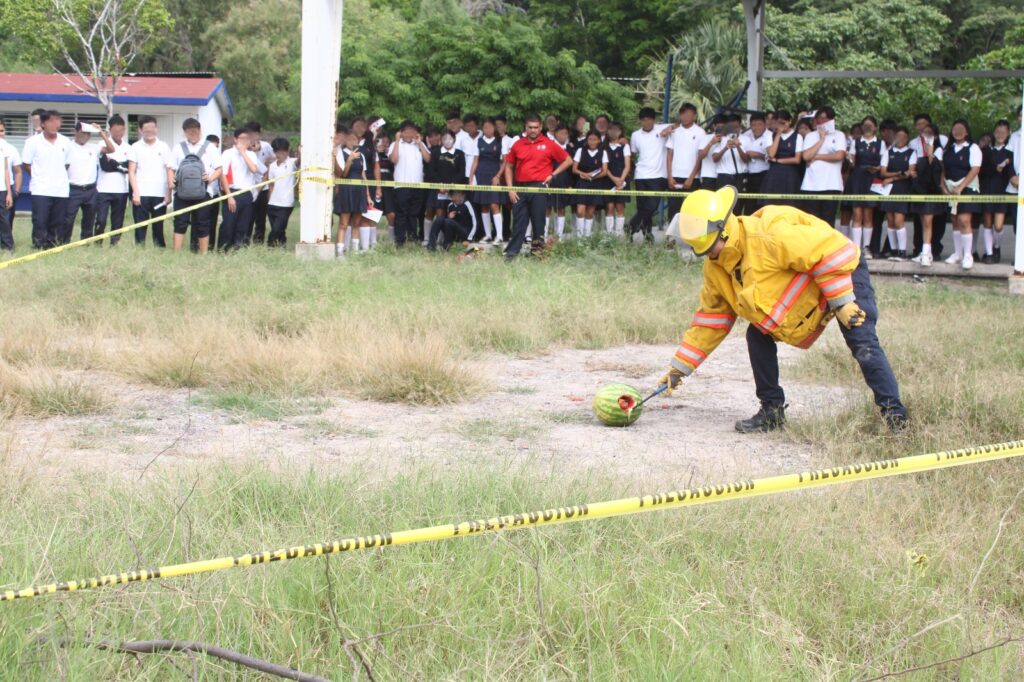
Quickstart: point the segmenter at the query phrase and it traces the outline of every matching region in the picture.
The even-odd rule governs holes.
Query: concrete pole
[[[750,83],[747,99],[747,109],[761,110],[763,95],[763,75],[764,46],[763,33],[765,24],[766,0],[743,0],[747,43],[747,78]]]
[[[1024,275],[1024,182],[1019,182],[1018,191],[1018,200],[1015,224],[1016,228],[1014,266],[1014,273],[1019,278]],[[1024,168],[1024,164],[1021,160],[1021,155],[1024,155],[1024,84],[1022,84],[1022,115],[1018,132],[1018,147],[1014,150],[1015,162],[1018,166],[1016,170],[1019,178]],[[1018,293],[1024,293],[1023,285]]]
[[[301,84],[301,138],[303,167],[315,169],[303,174],[301,183],[300,242],[297,246],[297,254],[304,257],[334,258],[334,250],[331,242],[332,184],[333,139],[339,93],[339,77],[341,54],[343,0],[302,0]]]

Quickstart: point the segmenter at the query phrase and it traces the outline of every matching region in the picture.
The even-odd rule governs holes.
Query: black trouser
[[[255,201],[251,192],[246,191],[233,197],[236,208],[234,212],[229,211],[229,199],[223,202],[223,217],[218,238],[218,247],[223,250],[242,248],[250,242],[253,225],[254,205]]]
[[[637,211],[629,222],[629,236],[642,231],[648,241],[653,241],[652,229],[654,217],[658,210],[661,201],[660,197],[636,196]],[[652,179],[636,179],[636,190],[647,191],[665,191],[668,182],[663,178],[654,178]]]
[[[402,246],[408,238],[415,239],[417,234],[417,224],[424,211],[423,196],[421,190],[410,188],[396,188],[395,193],[396,212],[395,223],[395,246]]]
[[[209,224],[210,214],[205,206],[173,217],[173,233],[183,235],[188,233],[191,226],[191,235],[197,240],[209,236],[210,229]],[[209,200],[209,197],[193,200],[186,200],[175,196],[173,205],[174,211],[190,208]]]
[[[729,186],[734,187],[739,194],[745,191],[746,174],[722,174],[720,173],[717,178],[718,188]],[[741,200],[737,204],[735,211],[737,215],[742,214],[745,202]]]
[[[206,213],[207,219],[207,223],[209,227],[209,248],[216,248],[217,240],[217,225],[220,218],[220,213],[223,202],[207,206],[199,210]],[[198,241],[199,237],[194,230],[190,234],[190,249],[194,252],[198,252]],[[211,199],[216,197],[210,197]]]
[[[749,173],[746,175],[744,191],[750,194],[756,194],[760,193],[763,180],[767,174],[767,171],[756,173]],[[761,200],[757,199],[746,199],[741,202],[742,208],[742,214],[747,215],[751,214],[761,208]]]
[[[876,333],[878,310],[868,272],[866,261],[862,256],[852,276],[856,303],[866,314],[866,319],[861,326],[848,329],[840,324],[840,330],[850,351],[860,367],[866,383],[873,393],[875,402],[885,414],[898,414],[906,416],[906,410],[900,399],[897,381]],[[745,335],[758,399],[769,406],[782,406],[785,402],[785,394],[779,383],[779,370],[776,340],[750,324]]]
[[[679,211],[684,199],[681,193],[695,191],[701,188],[701,182],[699,178],[695,178],[689,189],[679,188],[667,188],[673,192],[678,192],[679,196],[672,196],[667,199],[668,219],[671,221]],[[687,178],[683,178],[673,177],[673,182],[683,186]]]
[[[886,218],[886,202],[879,202],[874,206],[873,221],[872,227],[873,231],[869,246],[872,253],[878,255],[884,254],[890,251],[888,244],[888,240],[887,235],[882,235],[888,231],[883,229],[883,222]]]
[[[164,197],[142,196],[139,205],[133,205],[133,217],[136,224],[153,218],[162,218],[167,212],[166,203]],[[139,245],[145,245],[147,229],[152,227],[152,239],[155,246],[162,248],[166,247],[164,236],[164,219],[153,222],[150,226],[135,227],[135,243]],[[155,207],[161,204],[165,205],[158,209]]]
[[[105,232],[108,213],[110,217],[110,228],[113,232],[123,227],[125,214],[128,198],[128,193],[106,193],[100,192],[97,196],[95,234],[99,235]],[[116,234],[109,239],[110,245],[114,247],[120,240],[122,235]],[[103,242],[97,242],[98,246]]]
[[[263,244],[265,236],[268,212],[268,205],[270,193],[269,189],[261,189],[257,195],[253,205],[253,233],[251,241],[258,244]]]
[[[65,223],[58,237],[58,243],[63,244],[69,243],[73,238],[73,226],[80,208],[82,213],[82,219],[80,229],[80,238],[92,237],[95,226],[95,219],[97,196],[95,184],[85,186],[70,185]]]
[[[10,218],[9,212],[5,207],[7,195],[7,191],[0,191],[0,250],[4,250],[13,251],[15,247],[13,237],[13,232],[12,228],[13,222]]]
[[[527,227],[531,225],[532,243],[532,249],[541,249],[544,243],[547,205],[547,195],[535,192],[518,193],[518,200],[512,206],[512,231],[504,253],[506,257],[512,258],[518,255],[522,249],[526,239]],[[522,187],[543,187],[543,182],[526,182],[516,185]]]
[[[293,207],[284,207],[268,205],[267,210],[270,226],[270,230],[267,241],[267,245],[273,247],[277,246],[284,247],[286,244],[286,234],[289,220],[293,211]]]
[[[63,231],[66,218],[68,198],[62,197],[57,197],[38,195],[32,195],[32,239],[33,247],[37,249],[44,249],[53,247],[57,243],[58,235]]]
[[[436,250],[439,235],[441,238],[441,248],[447,251],[456,240],[461,241],[467,240],[469,236],[470,230],[456,221],[446,217],[436,218],[432,224],[429,236],[428,245],[428,250]]]
[[[803,191],[802,193],[807,195],[808,199],[804,201],[804,211],[811,214],[827,223],[831,227],[835,227],[835,222],[836,214],[841,193],[836,190],[827,190],[825,191]],[[830,199],[825,197],[835,197],[835,199]]]

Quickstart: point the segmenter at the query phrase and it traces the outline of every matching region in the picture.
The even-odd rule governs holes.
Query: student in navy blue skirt
[[[548,222],[554,221],[554,228],[553,233],[557,239],[561,239],[564,233],[566,207],[571,206],[572,196],[568,194],[554,193],[547,196]],[[554,141],[570,155],[570,131],[564,123],[558,123],[554,132]],[[553,175],[549,187],[556,189],[567,189],[572,186],[573,176],[569,170]]]
[[[1011,179],[1014,174],[1014,153],[1009,144],[1010,132],[1008,120],[1000,120],[995,125],[992,136],[994,141],[983,153],[983,162],[981,174],[981,190],[984,195],[1005,195],[1011,186]],[[983,257],[983,263],[998,263],[1001,259],[1001,249],[1007,213],[1014,209],[1014,203],[1005,201],[984,204],[983,232],[985,253]]]
[[[888,150],[888,163],[881,173],[883,184],[891,186],[890,195],[898,196],[911,194],[913,189],[913,181],[917,171],[917,154],[909,145],[910,138],[909,129],[900,125],[896,129],[892,148]],[[907,231],[905,225],[906,216],[910,210],[909,202],[900,202],[888,202],[884,204],[888,229],[888,239],[890,250],[889,260],[902,261],[907,259]]]
[[[499,174],[502,163],[502,139],[497,135],[495,119],[486,117],[481,127],[482,133],[477,140],[478,155],[473,158],[470,176],[472,185],[491,186],[500,184]],[[489,190],[480,190],[473,193],[473,202],[481,207],[481,215],[486,241],[492,241],[492,223],[494,228],[493,242],[500,243],[504,241],[502,207],[506,194],[502,192]]]
[[[335,197],[334,212],[339,215],[339,224],[336,239],[336,256],[351,250],[353,225],[358,225],[361,217],[371,202],[368,185],[341,185]],[[342,128],[343,143],[338,152],[336,161],[341,170],[339,177],[346,179],[367,179],[367,163],[359,143],[359,139],[349,128]]]
[[[855,195],[870,195],[873,182],[880,179],[880,170],[888,164],[887,150],[883,141],[876,136],[877,122],[873,116],[866,116],[861,123],[861,136],[852,143],[848,156],[852,156],[853,166],[846,184],[846,194]],[[874,209],[878,202],[871,200],[855,200],[848,203],[852,209],[852,219],[850,233],[850,238],[856,246],[860,247],[865,258],[870,260],[873,256],[870,249],[874,220]]]
[[[927,196],[942,194],[942,153],[940,132],[934,124],[928,123],[921,127],[920,136],[916,139],[917,145],[912,145],[917,155],[916,172],[914,179],[914,187],[915,193]],[[932,242],[936,225],[936,217],[943,222],[948,205],[938,202],[917,202],[911,206],[921,225],[920,236],[922,243],[921,252],[911,260],[924,267],[932,266],[934,258]]]
[[[595,129],[591,129],[586,135],[584,147],[576,150],[573,160],[573,169],[578,178],[577,185],[578,190],[602,189],[601,179],[608,175],[608,157],[601,140],[600,133]],[[577,237],[591,237],[596,207],[604,204],[604,196],[581,193],[576,196]]]
[[[615,121],[610,123],[605,143],[608,161],[607,169],[609,182],[612,188],[617,191],[629,191],[629,185],[628,181],[632,168],[632,152],[628,143],[623,134],[623,126],[621,122]],[[625,223],[625,206],[630,200],[629,195],[617,196],[609,195],[606,199],[606,206],[607,220],[612,220],[611,232],[617,235],[623,235]]]
[[[945,262],[951,264],[959,262],[964,270],[973,268],[973,215],[983,211],[982,204],[959,202],[955,200],[960,197],[980,195],[980,184],[978,178],[982,163],[982,151],[972,140],[966,119],[958,119],[953,124],[949,141],[942,151],[943,170],[941,188],[944,193],[950,196],[953,230],[954,252]]]

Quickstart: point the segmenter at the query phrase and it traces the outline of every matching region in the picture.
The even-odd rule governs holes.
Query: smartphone
[[[370,132],[375,132],[384,126],[386,122],[384,118],[380,118],[370,125],[369,128]]]
[[[100,132],[99,128],[92,124],[82,121],[84,122],[80,122],[80,128],[82,132],[90,133],[91,134]]]
[[[735,133],[730,133],[728,136],[729,139],[733,140],[737,139],[738,135]]]

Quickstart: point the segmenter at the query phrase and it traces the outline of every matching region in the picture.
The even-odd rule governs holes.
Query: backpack
[[[206,169],[202,157],[205,152],[209,142],[205,140],[196,154],[189,152],[186,142],[182,141],[181,146],[185,155],[176,172],[175,179],[175,191],[178,198],[188,201],[195,201],[207,198],[207,183],[202,179]]]

